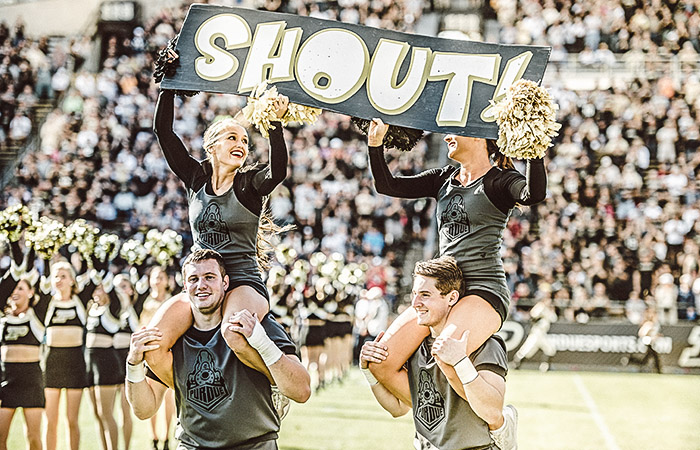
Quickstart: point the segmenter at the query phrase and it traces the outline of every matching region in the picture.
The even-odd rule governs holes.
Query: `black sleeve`
[[[177,177],[183,181],[188,188],[192,188],[193,183],[196,176],[200,175],[203,170],[201,164],[189,154],[187,149],[182,141],[173,130],[174,110],[174,92],[170,90],[162,90],[159,95],[154,118],[154,132],[168,164]]]
[[[270,150],[269,155],[269,164],[266,170],[262,170],[255,174],[252,181],[252,186],[260,196],[267,196],[273,191],[275,187],[284,181],[287,175],[288,159],[288,153],[286,144],[283,135],[283,129],[280,122],[271,122],[275,128],[269,131]]]
[[[47,313],[49,304],[51,299],[51,295],[36,291],[38,300],[37,300],[33,307],[34,312],[39,320],[43,323],[45,323]]]
[[[384,157],[384,150],[382,145],[378,147],[369,147],[369,151],[370,169],[375,181],[375,188],[378,193],[394,197],[412,199],[428,197],[437,198],[438,193],[440,188],[448,176],[449,168],[435,169],[431,169],[412,176],[394,176],[390,171]]]
[[[0,281],[0,310],[4,309],[7,305],[8,300],[18,283],[18,281],[11,274],[9,269],[4,275]]]
[[[272,315],[268,312],[261,322],[261,324],[268,336],[284,354],[292,354],[299,356],[295,345],[280,323],[276,321]]]
[[[501,337],[494,335],[488,339],[482,346],[469,356],[476,370],[488,370],[497,374],[504,378],[506,377],[508,369],[507,356],[505,343]]]
[[[109,310],[113,317],[118,319],[121,314],[121,302],[119,296],[114,288],[109,291],[108,295],[110,300]]]
[[[10,241],[10,249],[12,257],[14,261],[18,266],[22,264],[24,256],[20,246],[19,241],[15,241],[15,242]]]
[[[543,159],[527,160],[526,177],[515,170],[502,170],[494,169],[486,175],[485,184],[485,192],[489,198],[502,212],[506,213],[517,204],[526,205],[534,205],[544,200],[546,196],[547,178]]]
[[[91,299],[96,287],[95,283],[90,279],[89,279],[83,289],[77,295],[83,305],[86,307],[88,303]]]
[[[138,317],[139,315],[140,318],[141,312],[142,314],[144,304],[146,299],[147,299],[150,294],[150,289],[145,292],[138,295],[136,302],[134,302],[132,306]]]

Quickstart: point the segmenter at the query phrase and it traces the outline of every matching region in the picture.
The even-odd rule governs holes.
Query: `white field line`
[[[620,448],[616,442],[614,437],[607,426],[601,414],[600,413],[594,400],[585,386],[580,376],[577,373],[574,377],[574,381],[587,406],[594,421],[598,427],[605,441],[608,450],[620,450]]]

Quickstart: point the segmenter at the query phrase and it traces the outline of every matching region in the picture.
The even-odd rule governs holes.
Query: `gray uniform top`
[[[236,171],[231,189],[220,196],[215,195],[211,185],[213,165],[207,160],[200,162],[192,157],[182,141],[173,131],[174,111],[174,91],[165,90],[160,93],[154,120],[154,130],[169,166],[179,179],[183,181],[187,190],[189,206],[189,219],[194,241],[193,251],[199,248],[215,249],[224,258],[227,274],[261,279],[256,262],[256,243],[259,218],[263,209],[264,199],[286,178],[288,157],[281,124],[275,121],[269,135],[270,147],[269,164],[247,166]]]
[[[468,403],[453,390],[448,381],[435,362],[430,352],[434,338],[427,337],[408,361],[408,371],[413,411],[414,423],[417,435],[416,441],[421,443],[421,448],[435,448],[441,450],[461,450],[486,446],[492,443],[487,423],[475,414]],[[469,356],[477,370],[490,370],[504,377],[507,372],[507,359],[505,345],[500,337],[492,336],[479,348]]]
[[[184,448],[193,449],[275,448],[280,421],[272,403],[270,383],[265,375],[250,368],[241,362],[227,345],[217,327],[213,332],[204,332],[191,328],[173,346],[173,371],[175,386],[175,396],[179,420],[176,435]],[[262,323],[270,338],[287,354],[295,354],[296,348],[279,324],[267,314]],[[209,334],[213,334],[206,344],[201,343]],[[158,379],[149,371],[149,377]],[[269,446],[262,444],[269,441]]]
[[[258,272],[256,258],[256,243],[259,217],[244,206],[239,200],[235,193],[233,187],[220,196],[207,194],[206,184],[196,190],[188,189],[189,211],[189,217],[194,241],[193,250],[204,248],[218,251],[224,259],[227,272],[238,271],[245,271]]]
[[[492,167],[485,175],[464,187],[455,178],[460,169],[453,166],[430,169],[414,175],[393,175],[385,161],[382,147],[370,147],[369,152],[371,168],[377,192],[395,197],[406,198],[435,198],[437,202],[437,213],[440,255],[452,255],[463,272],[467,294],[476,294],[487,300],[499,313],[503,322],[507,314],[510,297],[500,252],[502,244],[502,234],[507,224],[512,209],[516,204],[531,205],[542,201],[546,195],[546,174],[543,159],[528,160],[525,176],[515,170]]]
[[[451,255],[456,259],[465,276],[491,275],[495,272],[504,274],[500,253],[503,232],[510,216],[510,210],[503,212],[495,206],[485,193],[484,181],[486,177],[482,177],[465,187],[449,178],[441,187],[437,197],[437,215],[439,234],[440,255]]]

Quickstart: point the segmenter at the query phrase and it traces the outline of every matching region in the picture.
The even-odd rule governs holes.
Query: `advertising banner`
[[[552,364],[563,364],[579,366],[599,366],[620,367],[631,358],[635,360],[641,359],[647,349],[647,345],[643,339],[637,336],[638,326],[624,323],[585,323],[552,323],[546,338],[556,347],[556,354],[552,360]],[[662,366],[668,369],[672,368],[677,371],[700,373],[700,326],[693,324],[661,326],[661,335],[653,344],[653,348],[660,355]],[[506,341],[510,359],[526,340],[529,333],[529,325],[507,320],[499,333]],[[531,361],[544,361],[545,357],[539,351]]]

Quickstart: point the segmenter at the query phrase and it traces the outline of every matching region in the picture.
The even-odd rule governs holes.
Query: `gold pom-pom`
[[[18,241],[24,230],[29,230],[33,228],[34,220],[28,208],[24,205],[20,204],[16,204],[7,208],[0,213],[0,233],[10,241],[14,242]]]
[[[148,256],[148,252],[144,245],[139,241],[135,239],[129,239],[122,244],[120,251],[120,256],[130,265],[140,265],[144,263]]]
[[[80,254],[87,263],[90,268],[92,268],[92,261],[91,257],[94,253],[95,247],[96,247],[100,230],[83,219],[77,219],[66,227],[66,239],[67,243],[74,245]]]
[[[99,261],[104,262],[110,261],[114,259],[118,253],[119,249],[119,237],[114,234],[103,234],[98,237],[94,251],[94,255]]]
[[[274,103],[279,94],[275,86],[268,86],[267,81],[263,81],[253,90],[248,98],[247,105],[241,110],[241,114],[246,121],[256,127],[265,138],[269,138],[269,130],[276,128],[270,123],[276,121],[280,121],[284,127],[289,123],[294,122],[313,124],[321,114],[321,109],[290,103],[285,114],[281,119],[277,117],[275,110]]]
[[[146,250],[160,266],[165,267],[172,265],[174,258],[180,255],[183,248],[182,237],[175,231],[167,228],[163,233],[152,228],[147,234],[144,244]]]
[[[61,223],[47,217],[41,217],[35,224],[35,228],[26,232],[25,239],[42,259],[51,259],[66,242],[66,227]]]
[[[521,79],[509,87],[505,98],[497,103],[492,103],[499,130],[497,144],[502,154],[509,157],[520,159],[531,159],[544,157],[548,148],[552,146],[552,138],[558,135],[557,131],[561,128],[561,124],[556,122],[556,112],[558,108],[548,91],[533,81]]]

